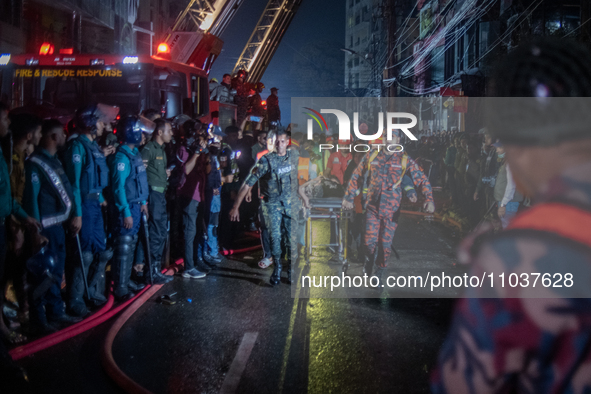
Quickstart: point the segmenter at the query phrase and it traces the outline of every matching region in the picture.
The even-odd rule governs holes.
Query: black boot
[[[82,263],[84,266],[84,272],[81,267],[79,258],[75,260],[72,274],[72,278],[69,289],[68,312],[72,315],[78,317],[84,317],[89,314],[89,310],[87,308],[84,300],[85,294],[84,276],[83,272],[88,273],[91,265],[94,259],[92,252],[82,252]]]
[[[132,236],[118,236],[114,242],[114,256],[112,266],[112,275],[114,283],[114,296],[119,301],[124,301],[132,298],[135,294],[129,291],[130,278],[132,267],[132,261],[134,240]]]
[[[109,248],[104,251],[99,253],[97,262],[91,266],[89,274],[89,288],[91,299],[90,301],[96,306],[100,306],[107,302],[107,299],[105,295],[106,291],[106,281],[105,277],[106,273],[106,266],[113,256],[113,250]]]
[[[281,273],[282,269],[281,260],[280,258],[274,258],[274,269],[269,281],[272,285],[276,285],[280,283],[281,277]]]
[[[286,283],[291,285],[292,281],[292,266],[290,258],[285,261],[285,265],[284,268],[286,272]]]

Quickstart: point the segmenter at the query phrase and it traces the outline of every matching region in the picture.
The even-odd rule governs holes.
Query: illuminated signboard
[[[108,69],[15,69],[15,77],[122,77],[122,70],[114,69],[106,70]]]

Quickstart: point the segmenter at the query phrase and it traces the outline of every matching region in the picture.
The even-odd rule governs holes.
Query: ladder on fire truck
[[[244,0],[191,0],[186,8],[181,12],[164,40],[170,51],[171,61],[188,64],[192,63],[208,72],[215,59],[221,52],[223,43],[219,38],[233,18]]]
[[[269,0],[267,5],[234,68],[233,73],[241,69],[247,70],[248,74],[247,81],[253,83],[259,82],[269,64],[300,5],[303,0]]]

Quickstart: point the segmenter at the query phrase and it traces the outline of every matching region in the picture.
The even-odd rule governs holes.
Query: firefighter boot
[[[276,285],[280,283],[281,277],[281,273],[282,269],[281,260],[280,258],[274,258],[275,263],[274,265],[274,269],[269,281],[270,281],[271,285]]]
[[[107,299],[105,295],[106,291],[106,266],[113,256],[113,250],[109,248],[99,253],[97,262],[91,266],[89,274],[89,288],[91,300],[90,301],[96,306],[100,306],[107,302]]]
[[[94,257],[91,252],[82,252],[82,264],[85,266],[83,271],[80,265],[80,261],[76,261],[73,268],[71,284],[69,288],[69,295],[68,310],[69,314],[78,317],[85,317],[89,312],[84,302],[85,290],[84,280],[85,280],[83,272],[87,273],[93,261]]]
[[[114,242],[114,257],[112,265],[112,275],[114,283],[113,289],[115,298],[119,301],[125,301],[131,299],[135,294],[129,290],[130,277],[132,268],[133,248],[134,240],[132,236],[118,236]]]

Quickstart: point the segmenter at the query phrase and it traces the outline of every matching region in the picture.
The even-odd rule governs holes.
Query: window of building
[[[349,27],[353,27],[354,26],[354,22],[355,22],[354,16],[350,16],[348,20],[348,25]]]
[[[352,47],[353,45],[353,37],[351,34],[350,38],[350,42],[349,46]]]
[[[358,57],[356,57],[354,61],[354,65],[357,66],[359,66],[360,62]]]
[[[353,7],[354,3],[354,0],[350,0],[349,3],[349,8]]]
[[[353,67],[353,61],[351,60],[349,60],[347,64],[349,69]]]
[[[356,45],[360,45],[360,36],[357,37]]]
[[[445,63],[444,46],[439,46],[434,49],[431,53],[431,86],[442,83],[445,79]]]
[[[361,17],[359,13],[357,13],[357,15],[355,17],[355,25],[358,25],[361,21]]]
[[[360,76],[358,72],[356,75],[355,73],[355,88],[358,89],[359,87],[360,80]]]
[[[359,4],[360,2],[360,0],[355,0],[355,4]]]
[[[21,18],[23,3],[22,5],[22,0],[13,0],[11,1],[4,1],[0,2],[0,21],[5,22],[15,27],[21,27]]]

